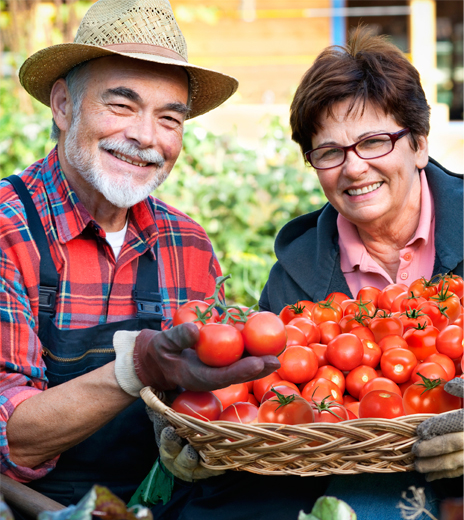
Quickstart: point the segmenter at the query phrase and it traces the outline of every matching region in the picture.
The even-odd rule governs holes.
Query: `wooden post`
[[[421,76],[422,85],[428,101],[430,105],[436,104],[437,100],[437,90],[435,78],[435,72],[437,64],[436,59],[436,9],[435,0],[410,0],[411,11],[410,20],[410,31],[411,53],[412,64],[417,68]]]

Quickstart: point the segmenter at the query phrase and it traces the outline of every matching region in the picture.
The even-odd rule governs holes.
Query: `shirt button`
[[[412,254],[411,253],[407,253],[404,255],[404,259],[407,261],[410,261],[412,257]]]
[[[406,280],[408,277],[408,273],[404,272],[400,274],[400,276],[402,280]]]

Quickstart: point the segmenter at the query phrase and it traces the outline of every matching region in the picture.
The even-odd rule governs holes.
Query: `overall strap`
[[[136,318],[153,318],[160,321],[164,320],[162,306],[162,297],[159,291],[158,276],[158,251],[156,247],[154,259],[148,249],[144,254],[139,257],[136,284],[133,294],[133,298],[136,304],[137,310]]]
[[[39,215],[28,190],[20,177],[16,175],[12,175],[4,179],[12,184],[25,208],[29,229],[39,251],[40,257],[40,275],[39,298],[39,323],[41,315],[52,317],[55,313],[55,303],[59,279],[56,268],[51,256],[47,239]]]

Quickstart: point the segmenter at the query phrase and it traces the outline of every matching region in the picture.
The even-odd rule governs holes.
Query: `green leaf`
[[[345,502],[334,497],[328,496],[323,496],[317,500],[310,514],[306,514],[302,511],[299,512],[298,520],[356,520],[357,516],[350,506]]]

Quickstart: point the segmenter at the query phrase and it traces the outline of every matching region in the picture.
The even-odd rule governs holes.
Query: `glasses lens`
[[[379,134],[374,136],[367,138],[359,142],[356,146],[356,151],[359,156],[364,159],[369,159],[379,157],[385,155],[389,153],[393,150],[393,144],[391,139],[388,134]]]
[[[309,159],[313,167],[322,169],[327,168],[331,168],[339,165],[343,163],[344,157],[344,151],[342,148],[330,147],[321,147],[310,152]]]

